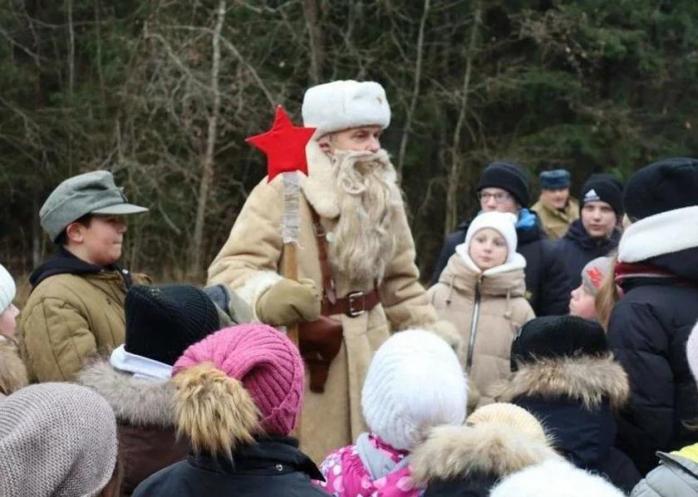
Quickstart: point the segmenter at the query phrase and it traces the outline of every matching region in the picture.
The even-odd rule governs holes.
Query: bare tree
[[[216,13],[216,21],[212,36],[212,59],[210,81],[213,103],[208,119],[208,125],[206,147],[201,167],[201,178],[198,197],[193,240],[192,259],[190,269],[191,274],[198,274],[201,268],[206,209],[209,197],[209,192],[214,175],[214,158],[216,146],[216,140],[218,129],[218,120],[220,115],[221,97],[219,87],[219,81],[221,54],[220,45],[221,35],[226,13],[226,0],[220,0]]]

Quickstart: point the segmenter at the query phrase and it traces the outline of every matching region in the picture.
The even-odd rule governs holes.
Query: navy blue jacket
[[[628,494],[640,480],[641,476],[627,455],[614,447],[617,429],[614,416],[607,401],[595,409],[586,409],[582,403],[561,397],[554,399],[531,396],[523,397],[514,398],[513,403],[521,406],[539,419],[552,439],[554,447],[568,460],[578,467],[601,475]]]
[[[553,241],[546,239],[538,221],[535,226],[525,230],[517,228],[518,245],[517,250],[526,260],[525,277],[528,300],[537,316],[567,314],[569,302],[569,285],[564,267],[561,262],[555,258]],[[434,269],[431,280],[431,285],[435,284],[451,256],[455,251],[456,246],[464,242],[469,223],[464,221],[457,230],[447,236]]]
[[[609,345],[629,376],[631,391],[631,404],[619,417],[618,446],[632,458],[640,471],[645,474],[656,465],[655,452],[659,450],[667,452],[698,442],[698,431],[687,428],[686,423],[695,423],[698,418],[698,391],[686,359],[686,341],[698,318],[698,247],[650,259],[645,262],[677,275],[674,279],[641,277],[623,280],[622,287],[625,293],[612,312],[608,332]]]
[[[568,282],[567,295],[581,284],[581,272],[586,264],[597,257],[606,256],[617,248],[621,234],[619,230],[614,230],[610,238],[601,240],[590,237],[583,225],[581,220],[575,220],[564,237],[555,242],[555,258],[562,262]]]
[[[186,460],[172,465],[154,474],[140,484],[133,493],[133,497],[276,497],[327,497],[326,493],[311,483],[310,479],[323,479],[319,470],[309,458],[297,449],[297,442],[289,438],[271,438],[243,448],[235,453],[232,462],[222,457],[216,458],[205,455],[192,455]]]

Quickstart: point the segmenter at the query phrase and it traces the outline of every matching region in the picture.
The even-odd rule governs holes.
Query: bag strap
[[[323,286],[324,296],[332,305],[337,301],[336,290],[329,262],[327,246],[326,231],[320,221],[320,217],[312,206],[308,202],[308,206],[311,215],[318,252]]]

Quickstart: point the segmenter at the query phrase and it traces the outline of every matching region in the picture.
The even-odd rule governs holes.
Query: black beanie
[[[698,159],[690,158],[670,158],[650,164],[634,173],[628,181],[625,190],[624,199],[627,212],[631,220],[637,220],[664,212],[681,208],[698,205]]]
[[[500,188],[510,193],[522,208],[529,206],[529,198],[528,177],[524,169],[517,165],[504,162],[493,162],[486,167],[481,175],[477,190],[478,192],[483,189],[489,187]]]
[[[592,174],[584,184],[581,191],[580,200],[580,208],[584,206],[587,202],[598,201],[604,202],[609,204],[619,218],[623,215],[624,211],[623,202],[623,186],[621,182],[609,174]]]
[[[214,304],[202,290],[190,285],[177,284],[173,285],[152,286],[134,285],[128,291],[125,302],[126,331],[125,350],[130,353],[152,359],[172,366],[186,348],[219,329],[219,316]]]
[[[566,316],[547,316],[533,319],[525,324],[521,329],[512,344],[510,361],[512,371],[517,371],[519,366],[546,358],[554,358],[602,355],[609,351],[605,332],[599,323],[574,316],[564,315]]]

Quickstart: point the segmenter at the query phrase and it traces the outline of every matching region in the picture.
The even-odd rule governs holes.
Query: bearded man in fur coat
[[[414,246],[394,168],[386,151],[380,147],[380,134],[390,123],[390,108],[382,85],[374,82],[335,81],[310,88],[304,96],[302,113],[305,126],[317,128],[306,148],[308,174],[300,180],[298,256],[299,282],[279,276],[285,255],[282,242],[283,182],[279,175],[269,182],[264,178],[250,194],[233,227],[228,240],[208,269],[209,284],[227,283],[249,304],[258,320],[276,326],[288,326],[300,323],[301,352],[304,338],[303,324],[317,320],[321,314],[342,323],[342,332],[337,343],[338,352],[329,365],[326,380],[320,389],[311,387],[313,372],[306,376],[305,403],[297,433],[303,451],[319,462],[330,450],[348,444],[366,429],[361,414],[360,393],[368,366],[374,352],[388,337],[390,332],[412,327],[433,329],[453,345],[458,340],[451,325],[437,321],[436,314],[418,280]]]

